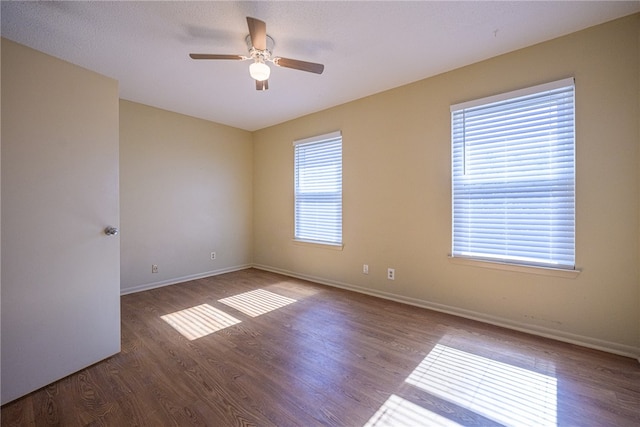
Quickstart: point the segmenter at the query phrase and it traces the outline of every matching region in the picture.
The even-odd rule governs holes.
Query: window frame
[[[546,269],[559,272],[576,271],[576,235],[575,231],[576,195],[576,172],[575,153],[576,149],[575,126],[575,82],[573,77],[557,81],[452,105],[450,109],[451,113],[452,209],[451,249],[450,258],[457,262],[475,265],[486,263],[499,265],[501,269],[521,271],[529,271],[537,269]],[[467,173],[467,134],[460,135],[458,125],[462,113],[471,109],[488,110],[503,103],[511,108],[521,100],[545,94],[551,94],[566,88],[567,96],[571,96],[570,105],[571,109],[569,119],[557,119],[556,123],[560,123],[571,129],[570,138],[558,138],[553,147],[562,146],[566,147],[565,139],[570,142],[571,154],[570,172],[564,174],[571,179],[569,214],[563,214],[571,219],[570,243],[572,247],[566,250],[568,254],[555,259],[564,261],[558,262],[539,259],[520,259],[516,256],[504,254],[501,256],[477,249],[483,245],[476,243],[475,248],[471,242],[472,250],[462,251],[461,237],[456,235],[462,223],[456,216],[469,207],[456,209],[456,203],[460,203],[461,199],[457,198],[456,189],[463,187],[463,182],[475,182],[464,175]],[[527,196],[528,190],[521,193],[510,190],[509,196],[515,194]],[[554,212],[558,212],[558,201],[550,204]],[[512,185],[515,181],[512,176],[504,180]],[[531,244],[522,252],[533,252]],[[463,121],[461,127],[467,132],[467,124]],[[473,206],[474,201],[465,200],[468,206]],[[528,196],[527,202],[534,200],[534,196]],[[483,166],[491,165],[489,159]],[[476,229],[472,228],[471,234],[477,233]],[[563,262],[570,256],[570,263]],[[550,167],[543,170],[556,171]],[[520,140],[517,146],[525,144]],[[507,242],[509,240],[508,233],[505,234]],[[526,124],[532,120],[528,116]],[[514,209],[510,207],[504,210]],[[481,204],[477,201],[476,206]],[[480,182],[480,178],[475,183]]]
[[[343,142],[341,130],[293,141],[294,154],[294,197],[293,242],[297,244],[310,245],[335,249],[343,249],[343,207],[342,188],[343,166]],[[304,172],[304,165],[299,164],[299,153],[305,148],[317,148],[326,145],[334,152],[336,143],[338,143],[339,166],[335,164],[336,159],[332,157],[332,162],[325,163],[317,157],[307,168],[314,166],[325,169],[325,173],[320,174],[316,173],[316,179],[311,174],[307,179],[307,184],[313,184],[316,191],[302,191],[299,183],[304,180],[299,173]],[[337,208],[339,212],[333,219],[337,219],[339,223],[335,227],[318,225],[312,225],[313,221],[309,218],[309,222],[300,225],[301,215],[300,209],[302,205],[301,199],[307,199],[311,202],[335,209],[335,201],[339,202]],[[328,187],[338,185],[337,190],[325,192],[317,191],[318,185]],[[331,233],[323,237],[317,233],[324,232]],[[324,154],[328,152],[320,150],[315,153]],[[338,177],[334,172],[330,169],[336,169]],[[318,161],[322,162],[319,164],[312,164]],[[336,153],[327,153],[334,156]]]

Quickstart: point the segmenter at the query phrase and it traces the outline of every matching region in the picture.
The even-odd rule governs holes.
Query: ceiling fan
[[[280,57],[271,57],[274,44],[274,40],[266,33],[266,23],[256,18],[246,17],[249,30],[249,35],[245,38],[249,51],[249,56],[239,55],[190,53],[190,58],[198,60],[203,59],[208,60],[212,59],[235,60],[247,60],[252,59],[253,61],[249,68],[251,77],[255,79],[257,90],[268,90],[268,80],[270,73],[270,69],[266,62],[271,62],[277,66],[315,73],[321,75],[324,69],[324,65],[310,62]]]

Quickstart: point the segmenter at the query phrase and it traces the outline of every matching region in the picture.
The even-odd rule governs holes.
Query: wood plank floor
[[[67,426],[205,426],[499,426],[503,425],[616,426],[640,426],[640,364],[635,360],[515,332],[451,316],[257,270],[249,269],[122,297],[122,350],[119,354],[0,408],[2,426],[54,425]]]

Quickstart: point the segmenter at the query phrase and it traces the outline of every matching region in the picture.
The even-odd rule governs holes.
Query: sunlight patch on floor
[[[241,322],[232,316],[207,304],[196,306],[169,314],[161,316],[161,318],[186,338],[190,340],[194,340],[218,331]]]
[[[406,382],[441,398],[458,405],[506,426],[557,426],[557,382],[556,378],[507,364],[438,344],[410,375]]]
[[[251,317],[255,317],[280,308],[297,301],[291,298],[285,297],[278,294],[261,289],[257,289],[252,291],[247,292],[230,297],[218,300],[219,302],[229,306]]]
[[[391,395],[387,400],[363,427],[387,427],[410,426],[449,427],[460,427],[461,425],[428,410],[396,395]]]

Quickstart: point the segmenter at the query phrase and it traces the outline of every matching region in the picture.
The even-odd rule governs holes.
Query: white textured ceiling
[[[4,2],[1,6],[1,28],[2,36],[118,80],[121,98],[249,130],[259,129],[547,40],[640,11],[640,1],[557,1],[439,2],[433,1],[389,2],[266,2]],[[229,61],[194,61],[188,57],[189,52],[246,55],[247,15],[266,21],[268,34],[276,41],[273,55],[325,64],[325,72],[321,75],[272,66],[269,91],[259,93],[248,74],[249,62]]]

